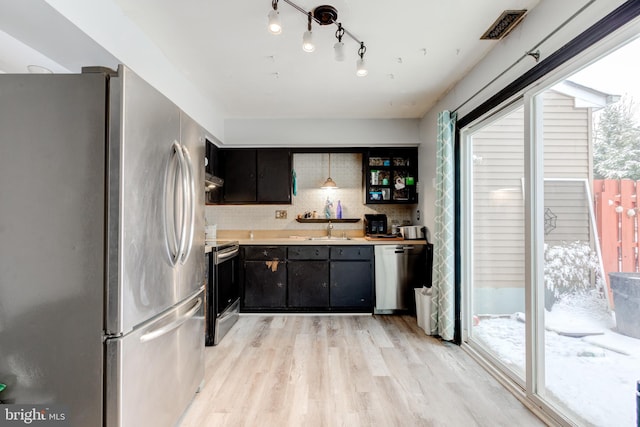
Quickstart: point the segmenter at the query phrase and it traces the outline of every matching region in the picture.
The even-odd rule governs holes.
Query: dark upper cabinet
[[[287,149],[221,149],[220,153],[222,174],[225,181],[223,189],[222,203],[229,204],[291,204],[291,152]]]
[[[381,148],[367,151],[363,157],[365,200],[366,204],[413,204],[418,203],[417,185],[418,181],[418,148]]]
[[[205,173],[219,177],[223,175],[220,166],[220,149],[211,142],[212,141],[206,140],[205,163]],[[207,204],[217,204],[221,202],[223,188],[218,187],[205,193],[205,200]]]
[[[220,149],[224,183],[223,190],[223,203],[256,203],[256,150],[234,149]]]
[[[219,166],[219,151],[221,150],[210,141],[208,140],[206,141],[205,162],[205,171],[212,175],[220,175]]]
[[[277,149],[262,149],[257,151],[257,203],[278,203],[287,204],[291,203],[291,154],[289,150]]]

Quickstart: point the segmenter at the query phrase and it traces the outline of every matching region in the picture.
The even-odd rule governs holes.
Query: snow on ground
[[[553,307],[551,312],[545,312],[545,365],[546,399],[560,407],[565,407],[586,425],[631,427],[636,426],[636,383],[640,378],[640,340],[618,334],[613,331],[614,323],[607,309],[605,301],[589,294],[560,299]],[[482,318],[473,331],[474,338],[485,343],[488,349],[502,361],[524,376],[525,368],[525,326],[522,314],[509,317]],[[570,334],[582,331],[597,335],[578,337],[562,335],[557,332]]]

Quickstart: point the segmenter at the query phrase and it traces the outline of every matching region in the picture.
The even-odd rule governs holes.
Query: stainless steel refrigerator
[[[55,404],[66,408],[66,419],[72,426],[175,426],[204,378],[204,191],[200,191],[204,176],[204,131],[179,108],[123,65],[116,72],[98,68],[71,75],[0,75],[0,382],[8,385],[0,395],[3,404]]]

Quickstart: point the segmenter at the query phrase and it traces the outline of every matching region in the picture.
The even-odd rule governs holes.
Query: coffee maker
[[[365,235],[369,236],[374,235],[386,235],[388,227],[387,220],[387,216],[384,214],[365,214],[364,219]]]

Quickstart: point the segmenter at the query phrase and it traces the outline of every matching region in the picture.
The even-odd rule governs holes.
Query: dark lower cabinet
[[[278,311],[373,312],[373,288],[374,283],[373,250],[372,246],[299,246],[246,246],[242,248],[244,270],[241,276],[244,283],[241,309],[249,312]]]
[[[284,261],[275,260],[271,261],[244,261],[244,285],[243,306],[246,308],[282,308],[286,307],[287,280],[286,265]]]
[[[330,307],[335,308],[369,308],[373,306],[373,300],[372,296],[373,286],[373,265],[371,261],[332,261],[330,265]]]
[[[288,302],[287,306],[291,308],[325,308],[329,306],[329,263],[326,261],[294,261],[288,260]]]
[[[373,246],[332,246],[330,254],[331,263],[330,270],[330,305],[334,308],[342,308],[365,309],[373,306],[373,293],[374,275],[373,258]]]

